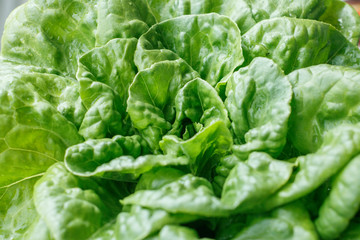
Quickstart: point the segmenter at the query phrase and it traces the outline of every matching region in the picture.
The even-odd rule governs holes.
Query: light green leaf
[[[265,239],[270,240],[296,240],[300,239],[315,240],[319,239],[313,224],[306,210],[303,206],[298,203],[292,203],[294,204],[287,205],[270,212],[269,216],[263,215],[265,216],[254,217],[252,221],[233,239],[236,240],[261,240]]]
[[[186,165],[190,161],[185,157],[178,157],[162,155],[145,155],[147,152],[147,147],[140,136],[125,137],[121,136],[116,136],[112,139],[105,139],[89,140],[83,143],[71,147],[67,149],[65,157],[65,163],[70,172],[76,175],[85,177],[94,176],[118,180],[132,180],[136,178],[141,174],[150,170],[156,167],[172,165]]]
[[[184,175],[186,173],[178,169],[169,167],[158,167],[160,168],[155,168],[143,174],[142,175],[137,183],[135,191],[142,190],[155,190],[159,189],[165,185],[177,180]]]
[[[129,132],[130,124],[125,122],[125,119],[128,118],[126,111],[129,87],[137,71],[133,61],[137,40],[133,38],[131,39],[114,39],[104,46],[88,52],[79,59],[79,68],[77,74],[77,78],[80,83],[80,90],[81,98],[85,106],[88,110],[83,121],[79,132],[87,139],[92,138],[102,138],[119,134],[125,134]]]
[[[357,173],[360,168],[360,156],[357,156],[348,163],[345,167],[336,177],[332,185],[330,193],[328,197],[322,205],[319,211],[319,215],[315,222],[316,227],[322,239],[335,239],[346,229],[350,221],[358,211],[360,206],[360,175]]]
[[[195,220],[197,217],[190,215],[169,213],[163,210],[157,209],[148,209],[137,206],[132,206],[130,212],[123,212],[118,215],[116,225],[116,235],[117,239],[125,239],[140,240],[145,238],[151,234],[156,232],[163,228],[163,226],[170,224],[177,224],[189,222]]]
[[[294,173],[289,182],[282,187],[282,188],[263,203],[262,207],[266,209],[271,209],[277,206],[287,203],[304,196],[313,191],[325,182],[329,178],[334,175],[339,171],[354,157],[360,152],[360,125],[343,125],[333,129],[326,134],[322,145],[317,152],[299,157],[297,159],[298,168],[294,170]]]
[[[135,128],[139,131],[142,136],[148,143],[151,149],[158,151],[159,147],[158,143],[166,132],[171,129],[171,125],[175,118],[175,97],[180,88],[187,82],[197,77],[197,73],[193,72],[189,73],[179,61],[172,61],[170,62],[163,62],[155,64],[149,69],[139,72],[131,85],[129,91],[128,106],[127,110]]]
[[[323,137],[326,132],[345,123],[355,124],[360,121],[360,99],[357,97],[360,93],[360,71],[349,68],[327,65],[318,65],[295,71],[288,75],[291,83],[293,85],[294,97],[290,122],[289,136],[294,146],[303,153],[315,152],[323,142]]]
[[[187,174],[179,179],[156,190],[144,190],[138,191],[122,200],[121,202],[126,205],[130,204],[134,204],[153,209],[162,209],[170,213],[178,214],[178,213],[211,217],[224,217],[229,215],[229,211],[225,209],[219,199],[215,197],[211,184],[206,179]]]
[[[169,60],[183,59],[182,65],[189,66],[200,74],[200,77],[208,82],[213,86],[219,81],[234,70],[234,68],[240,65],[243,61],[240,32],[236,25],[229,18],[215,14],[198,15],[184,16],[164,21],[155,25],[149,29],[149,31],[140,37],[135,57],[135,62],[138,68],[141,70],[151,67],[154,63]]]
[[[326,0],[324,5],[326,6],[326,11],[320,16],[319,20],[330,24],[337,28],[349,41],[355,45],[357,45],[360,37],[360,18],[358,13],[350,4],[345,2],[341,0]]]
[[[243,212],[255,207],[259,204],[266,198],[283,186],[289,179],[292,172],[293,164],[282,161],[272,159],[268,154],[255,152],[251,154],[246,162],[239,162],[231,171],[227,179],[226,180],[223,188],[221,202],[228,207],[236,210],[236,212]]]
[[[163,140],[159,143],[161,148],[165,154],[173,156],[185,156],[190,159],[190,169],[193,174],[206,177],[208,178],[212,169],[218,160],[218,158],[222,156],[229,151],[232,145],[232,138],[230,132],[223,121],[218,121],[204,128],[191,138],[187,140],[184,140],[173,135],[164,136]]]
[[[245,59],[244,66],[248,65],[255,57],[268,57],[275,61],[279,66],[287,74],[297,69],[319,64],[326,63],[334,65],[348,66],[356,69],[360,69],[360,51],[357,46],[348,41],[342,34],[331,25],[317,21],[282,17],[284,18],[276,18],[262,21],[255,25],[247,32],[242,37],[242,45]]]
[[[145,0],[98,0],[98,22],[96,34],[96,45],[100,46],[105,44],[112,39],[117,38],[131,38],[133,37],[138,38],[144,33],[148,30],[149,26],[153,25],[156,21],[149,8]]]
[[[74,239],[78,240],[82,239],[86,239],[95,232],[115,215],[120,209],[120,205],[116,203],[116,195],[111,195],[94,180],[88,178],[84,179],[76,177],[69,173],[61,163],[58,163],[49,168],[45,174],[36,184],[34,190],[34,200],[36,208],[41,217],[44,221],[55,239],[64,239],[69,240]]]
[[[8,187],[4,187],[0,188],[0,239],[19,239],[28,229],[38,215],[33,202],[33,186],[40,176],[36,176],[24,180],[18,183]]]
[[[152,236],[154,237],[147,238],[147,240],[166,240],[170,239],[175,240],[198,240],[199,238],[197,232],[193,229],[187,227],[172,225],[165,225],[158,234],[157,236]]]
[[[291,85],[280,68],[271,60],[263,58],[255,58],[248,67],[242,68],[233,74],[228,81],[226,89],[226,99],[225,103],[232,121],[232,128],[237,138],[237,143],[242,144],[233,146],[233,153],[242,159],[246,160],[249,154],[254,151],[264,151],[276,158],[281,152],[286,142],[288,126],[288,120],[291,111],[290,104],[292,96]]]
[[[227,112],[224,104],[214,88],[204,80],[197,78],[185,84],[185,85],[178,93],[175,100],[176,110],[176,118],[171,130],[168,134],[172,134],[183,137],[185,139],[191,138],[195,133],[212,124],[218,121],[223,121],[227,127],[230,125]]]
[[[25,4],[16,9],[9,17],[4,32],[2,42],[2,56],[23,64],[56,69],[66,76],[70,76],[74,77],[77,69],[77,61],[80,55],[92,49],[95,45],[95,38],[94,33],[96,29],[97,13],[96,5],[97,1],[93,0],[80,0],[76,1],[70,0],[55,1],[45,0],[30,0]]]

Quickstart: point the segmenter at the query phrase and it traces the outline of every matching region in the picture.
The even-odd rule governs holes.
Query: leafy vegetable
[[[185,239],[293,239],[358,239],[360,235],[359,205],[360,107],[360,51],[357,45],[360,35],[360,18],[351,6],[340,0],[261,0],[257,1],[239,0],[29,0],[9,15],[2,38],[0,64],[0,239],[48,240]]]

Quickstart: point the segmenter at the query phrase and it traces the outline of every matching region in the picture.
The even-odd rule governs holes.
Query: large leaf
[[[304,19],[313,19],[323,21],[331,24],[344,34],[353,44],[357,44],[360,34],[359,28],[360,24],[360,18],[354,9],[348,4],[340,0],[299,0],[295,1],[289,0],[262,0],[258,1],[242,0],[228,0],[226,1],[212,0],[148,0],[149,4],[155,17],[160,21],[184,15],[195,14],[200,14],[214,12],[230,17],[238,26],[242,33],[246,32],[254,25],[262,20],[279,17],[288,17]]]
[[[353,68],[360,69],[360,51],[357,46],[348,41],[342,34],[331,25],[312,20],[305,20],[293,18],[287,18],[283,17],[262,21],[255,25],[247,32],[242,37],[242,43],[245,61],[244,65],[248,65],[255,57],[267,57],[273,59],[280,67],[287,74],[297,69],[319,64],[324,63],[328,63],[334,65],[348,66]]]
[[[288,120],[291,111],[290,107],[290,103],[292,96],[291,85],[281,70],[273,61],[263,58],[255,58],[248,67],[242,68],[238,71],[232,74],[228,81],[226,89],[226,94],[227,98],[225,103],[232,121],[232,128],[236,136],[237,143],[243,145],[234,145],[233,150],[236,155],[246,160],[249,154],[254,151],[264,151],[276,157],[280,154],[286,142],[288,126]]]
[[[237,27],[229,18],[215,14],[198,15],[184,16],[168,20],[157,24],[150,28],[149,31],[140,37],[137,50],[135,54],[135,63],[140,70],[148,68],[157,62],[169,60],[183,59],[182,65],[189,65],[193,69],[199,73],[201,78],[207,81],[213,86],[219,81],[233,71],[233,69],[243,62],[240,31]]]
[[[95,180],[91,179],[84,179],[76,177],[67,171],[63,164],[59,163],[49,168],[45,174],[36,184],[34,190],[34,202],[37,210],[41,217],[44,221],[55,239],[64,239],[68,240],[73,239],[86,239],[90,236],[120,211],[120,206],[117,202],[117,198],[116,194],[109,194],[106,189]]]
[[[96,48],[88,52],[79,59],[79,68],[77,74],[77,79],[79,80],[81,88],[80,89],[81,98],[87,110],[84,120],[81,125],[80,132],[86,139],[93,138],[101,138],[115,135],[128,133],[130,126],[124,121],[127,117],[126,111],[129,87],[137,71],[133,59],[137,40],[133,38],[131,39],[114,39],[104,46],[99,48]]]
[[[79,0],[75,1],[71,0],[54,1],[46,0],[32,0],[16,9],[9,17],[4,32],[2,42],[2,56],[20,63],[42,67],[46,67],[59,70],[62,74],[74,77],[77,69],[77,61],[80,55],[92,49],[95,45],[95,39],[94,32],[96,28],[97,14],[96,1],[92,0]]]
[[[221,199],[222,203],[230,208],[243,212],[254,207],[260,203],[266,198],[282,187],[289,179],[292,172],[293,164],[282,161],[272,159],[268,154],[255,152],[251,154],[246,162],[239,162],[231,171],[224,185]]]
[[[141,34],[145,33],[151,25],[155,24],[155,19],[150,10],[145,0],[98,0],[98,22],[96,34],[96,45],[99,46],[106,44],[109,41],[115,38],[133,38],[131,37],[139,38]]]
[[[297,149],[304,153],[312,152],[316,151],[323,141],[323,137],[326,132],[337,126],[347,123],[356,123],[360,121],[360,99],[357,97],[360,93],[360,71],[338,66],[324,65],[318,65],[295,71],[289,75],[289,80],[293,86],[294,96],[290,121],[290,126],[289,135],[292,142]]]
[[[298,157],[297,162],[298,166],[288,183],[283,186],[280,190],[271,196],[262,204],[264,209],[270,209],[275,207],[292,201],[308,194],[320,186],[329,178],[334,175],[339,171],[354,157],[360,152],[360,125],[343,125],[333,129],[326,134],[322,145],[315,153]]]

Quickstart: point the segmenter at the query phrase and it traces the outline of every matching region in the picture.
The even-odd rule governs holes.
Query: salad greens
[[[184,239],[274,239],[279,240],[360,239],[360,173],[360,50],[357,45],[360,37],[360,18],[352,7],[340,0],[256,0],[30,0],[12,12],[6,23],[1,43],[0,72],[0,239],[49,240],[88,240],[145,239],[151,240]]]

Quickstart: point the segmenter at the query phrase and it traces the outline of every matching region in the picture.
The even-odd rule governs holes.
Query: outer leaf
[[[225,182],[221,200],[224,205],[237,211],[245,211],[254,207],[257,205],[284,185],[289,179],[292,172],[293,164],[282,161],[275,160],[265,153],[259,153],[255,152],[250,155],[246,163],[240,162],[233,168]]]
[[[130,126],[126,126],[124,119],[127,118],[126,109],[126,102],[128,98],[128,89],[137,71],[133,59],[137,40],[133,38],[131,39],[114,39],[104,46],[100,48],[96,48],[82,56],[79,60],[79,69],[77,73],[77,78],[80,82],[80,92],[82,100],[88,110],[79,132],[86,138],[101,138],[121,134],[126,134],[129,130]]]
[[[190,168],[193,174],[208,177],[211,175],[211,171],[214,164],[211,160],[217,161],[217,158],[224,155],[228,151],[229,151],[232,145],[232,140],[230,132],[223,121],[217,121],[202,130],[190,139],[185,141],[175,136],[171,135],[165,136],[160,143],[160,146],[164,153],[173,156],[187,156],[190,160]]]
[[[78,178],[67,172],[64,166],[59,163],[50,167],[43,177],[36,183],[34,191],[34,200],[36,208],[42,218],[45,222],[51,233],[55,239],[64,239],[68,240],[73,239],[86,239],[99,228],[103,225],[119,210],[120,206],[115,204],[116,201],[110,200],[117,197],[109,195],[104,188],[100,187],[96,181],[89,179],[84,179]],[[107,205],[100,199],[111,202],[111,205]]]
[[[77,61],[79,56],[91,49],[95,46],[95,37],[93,33],[96,28],[96,1],[92,0],[79,0],[75,1],[71,0],[54,1],[46,0],[32,0],[16,9],[9,17],[4,32],[2,42],[2,56],[23,64],[56,69],[64,75],[74,76],[77,69]]]
[[[346,39],[342,34],[329,24],[322,23],[317,21],[292,18],[276,18],[269,20],[265,20],[257,24],[243,36],[242,44],[244,53],[245,61],[244,65],[248,64],[256,57],[267,57],[273,59],[284,71],[287,74],[297,69],[319,64],[324,63],[328,63],[334,65],[348,66],[353,68],[360,69],[360,50]]]
[[[168,184],[157,190],[146,190],[138,191],[122,200],[122,204],[136,204],[145,207],[155,209],[159,208],[167,211],[171,213],[180,213],[210,217],[228,216],[229,212],[222,205],[219,199],[216,198],[214,194],[210,183],[205,179],[193,176],[189,173],[178,180]]]
[[[285,240],[295,240],[300,239],[317,240],[318,237],[313,224],[311,221],[309,216],[304,207],[297,203],[294,203],[277,209],[270,213],[270,216],[261,216],[257,218],[255,217],[234,239],[238,240],[259,239],[276,240],[280,239]]]
[[[145,238],[151,234],[156,232],[163,228],[166,224],[177,224],[184,223],[195,220],[196,218],[195,216],[180,214],[173,214],[159,209],[155,210],[143,208],[138,206],[132,206],[131,211],[129,212],[123,212],[119,214],[117,218],[116,229],[116,235],[117,239],[127,239],[140,240]]]
[[[19,239],[27,230],[34,220],[38,215],[33,202],[33,187],[35,183],[39,178],[39,176],[24,180],[12,186],[5,188],[0,188],[0,239]]]
[[[155,19],[147,5],[146,1],[142,0],[99,0],[98,7],[98,24],[96,34],[96,45],[99,46],[106,44],[110,40],[116,38],[133,38],[131,37],[139,38],[141,34],[145,33],[151,25],[155,24]]]
[[[294,96],[290,125],[289,135],[292,142],[297,149],[304,153],[313,152],[317,150],[323,141],[323,137],[326,132],[337,126],[347,123],[356,123],[360,121],[360,99],[357,97],[360,93],[360,71],[337,66],[323,65],[319,65],[295,71],[288,76],[293,86]]]
[[[306,155],[297,158],[298,168],[290,181],[276,193],[266,200],[263,205],[265,209],[269,209],[287,203],[304,196],[314,190],[325,182],[330,177],[337,173],[341,169],[355,156],[360,152],[360,125],[343,125],[328,132],[325,136],[323,144],[316,153]]]
[[[139,72],[136,76],[129,90],[128,106],[127,110],[130,116],[134,126],[148,143],[151,148],[156,151],[159,148],[158,143],[166,132],[171,129],[171,124],[174,120],[175,116],[175,97],[180,88],[187,82],[198,76],[195,72],[189,73],[187,69],[184,69],[179,61],[172,61],[170,62],[163,62],[156,64],[149,69]]]
[[[290,103],[292,96],[291,86],[281,69],[271,60],[263,58],[255,58],[248,67],[241,69],[233,74],[228,81],[226,92],[227,97],[225,104],[232,120],[232,127],[239,143],[244,145],[237,145],[233,147],[234,153],[245,160],[252,151],[264,151],[276,157],[280,154],[286,142],[286,138],[288,127],[288,120],[290,113]]]
[[[63,160],[66,147],[82,142],[82,138],[78,135],[76,127],[62,115],[50,104],[38,94],[32,84],[24,83],[21,77],[8,75],[0,79],[0,168],[1,170],[0,187],[12,185],[25,178],[42,173],[51,165],[55,162]],[[42,95],[47,95],[43,91]]]
[[[27,85],[49,103],[56,108],[57,111],[62,114],[65,118],[73,123],[78,127],[79,127],[83,119],[86,110],[82,104],[79,92],[79,84],[73,79],[59,76],[58,72],[53,70],[31,66],[21,65],[8,61],[0,59],[0,75],[2,80],[3,78],[5,82],[14,81],[21,85]]]
[[[203,0],[199,1],[193,0],[183,0],[179,1],[171,0],[150,0],[149,3],[156,18],[161,21],[183,15],[196,14],[200,14],[214,12],[230,17],[238,26],[242,33],[246,32],[254,25],[262,20],[279,17],[290,17],[304,19],[313,19],[323,21],[331,24],[344,34],[353,44],[357,44],[358,39],[360,35],[359,31],[360,21],[358,15],[350,5],[340,0],[300,0],[296,1],[286,0],[264,0],[260,1],[240,0],[230,0],[226,1],[210,0]]]
[[[355,45],[357,45],[360,37],[360,19],[358,14],[354,8],[347,3],[343,1],[339,0],[328,0],[324,2],[326,6],[326,11],[322,14],[319,20],[329,23],[335,27],[351,42]]]
[[[189,64],[193,69],[199,73],[201,77],[207,81],[213,86],[224,77],[231,72],[239,65],[243,62],[240,31],[237,27],[229,18],[215,14],[198,15],[184,16],[164,21],[151,27],[147,33],[141,36],[135,56],[135,62],[140,70],[148,68],[152,65],[157,62],[169,60],[183,59],[186,63],[182,63],[185,65]]]
[[[334,239],[340,235],[347,227],[350,221],[358,211],[360,206],[360,178],[358,171],[360,168],[360,156],[357,156],[349,162],[345,168],[338,175],[332,185],[332,188],[330,194],[321,207],[319,212],[319,216],[315,222],[316,227],[322,239]]]

